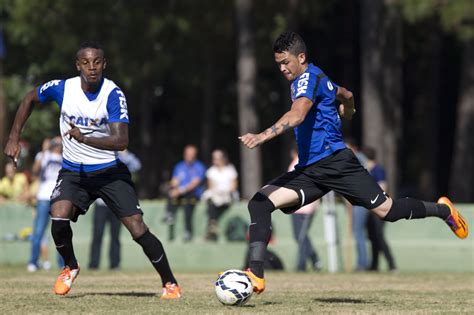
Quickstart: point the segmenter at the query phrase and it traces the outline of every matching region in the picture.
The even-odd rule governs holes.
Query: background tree
[[[256,91],[256,66],[254,29],[252,23],[252,0],[235,0],[236,20],[238,37],[237,52],[237,73],[238,79],[237,88],[238,92],[237,96],[238,100],[239,116],[239,130],[241,135],[249,132],[256,133],[260,132],[258,115],[255,109]],[[260,187],[262,183],[261,174],[261,156],[260,147],[250,150],[241,145],[241,176],[242,196],[249,199]]]
[[[272,42],[281,31],[292,28],[306,39],[309,60],[320,66],[330,78],[354,91],[357,106],[361,109],[351,122],[344,122],[343,131],[368,144],[381,142],[379,156],[390,168],[389,178],[399,181],[393,188],[402,194],[432,199],[451,190],[458,200],[473,200],[472,192],[457,193],[472,187],[465,175],[472,171],[472,105],[468,43],[472,29],[472,0],[445,1],[390,0],[362,1],[333,0],[329,1],[294,0],[228,1],[224,0],[180,1],[72,0],[54,1],[0,0],[0,25],[3,29],[8,54],[3,61],[3,81],[6,117],[2,127],[8,130],[19,102],[26,91],[49,79],[62,79],[76,75],[74,55],[79,43],[89,39],[100,41],[106,49],[108,65],[105,75],[113,80],[126,92],[131,122],[131,148],[144,162],[138,188],[141,198],[161,197],[160,188],[169,180],[171,168],[181,157],[183,145],[195,143],[201,148],[200,159],[209,162],[209,151],[216,147],[225,149],[241,174],[261,174],[261,179],[247,179],[241,187],[248,190],[244,195],[252,194],[256,187],[281,173],[288,164],[288,148],[295,143],[291,132],[277,138],[261,148],[261,158],[240,156],[241,146],[237,138],[243,132],[257,132],[275,122],[290,107],[289,84],[279,73],[273,59]],[[23,138],[30,143],[32,154],[40,147],[42,137],[57,134],[58,107],[54,104],[39,106],[28,122]],[[253,70],[243,70],[247,81],[238,81],[243,51]],[[252,126],[240,127],[250,121],[238,111],[245,104],[255,120]],[[238,47],[243,34],[251,35],[251,46]],[[245,86],[253,86],[245,99],[237,97]],[[249,15],[243,10],[244,4],[252,4]],[[244,163],[253,163],[256,171],[248,170]],[[245,34],[239,28],[245,24]]]

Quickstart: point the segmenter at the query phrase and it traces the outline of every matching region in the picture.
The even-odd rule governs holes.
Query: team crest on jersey
[[[328,89],[332,91],[334,88],[331,82],[330,82],[328,79],[327,84]]]

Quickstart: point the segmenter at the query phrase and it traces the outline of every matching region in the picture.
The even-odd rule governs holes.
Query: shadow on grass
[[[75,295],[67,296],[67,298],[82,298],[88,296],[113,296],[134,297],[153,297],[158,295],[156,293],[144,292],[92,292],[90,293],[84,293]]]
[[[314,299],[315,302],[319,302],[331,304],[332,303],[340,303],[359,304],[369,304],[374,302],[372,301],[360,299],[346,298],[341,298],[335,297],[333,298],[318,298]]]

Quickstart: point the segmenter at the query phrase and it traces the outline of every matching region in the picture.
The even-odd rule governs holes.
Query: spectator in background
[[[351,212],[352,224],[352,232],[355,239],[356,245],[357,262],[356,264],[355,271],[363,271],[367,270],[368,266],[367,250],[366,243],[367,238],[366,233],[366,225],[369,212],[367,209],[361,206],[351,205],[347,203],[349,210],[352,206]],[[354,155],[356,156],[360,163],[364,168],[367,168],[367,157],[363,153],[359,151],[359,147],[355,139],[349,137],[345,139],[346,146],[353,151]]]
[[[96,200],[93,219],[93,234],[90,252],[89,269],[95,270],[99,268],[100,262],[102,243],[105,226],[108,221],[110,230],[109,265],[109,270],[118,270],[120,267],[121,248],[120,241],[121,221],[115,215],[106,205],[104,201],[100,198]],[[141,168],[141,161],[132,153],[128,149],[118,152],[118,157],[128,168],[132,176],[133,181],[136,174]]]
[[[396,271],[396,265],[389,246],[385,240],[384,235],[384,223],[386,223],[371,212],[368,217],[367,224],[368,237],[371,243],[372,251],[372,260],[369,269],[371,271],[378,271],[378,263],[379,253],[382,252],[387,261],[389,271]],[[365,147],[363,152],[367,158],[367,169],[384,191],[388,191],[384,168],[376,162],[376,153],[373,147]]]
[[[36,155],[32,171],[34,176],[38,178],[38,189],[36,195],[36,212],[33,224],[33,228],[31,252],[31,256],[26,269],[30,272],[34,272],[38,270],[39,266],[39,257],[41,253],[44,259],[43,264],[44,269],[50,269],[50,264],[47,258],[48,256],[46,246],[47,242],[47,238],[44,233],[49,223],[50,199],[52,192],[55,187],[57,178],[62,165],[62,146],[60,137],[56,137],[52,139],[47,138],[43,141],[42,150]],[[60,268],[63,264],[62,259],[59,257],[58,262]]]
[[[22,172],[17,172],[17,171],[13,162],[7,162],[5,165],[5,175],[0,181],[0,202],[12,201],[15,202],[27,202],[30,196],[29,191],[29,184],[27,176]]]
[[[294,237],[298,244],[298,254],[296,271],[305,272],[308,259],[309,260],[313,269],[317,271],[321,270],[322,265],[316,250],[313,246],[309,237],[308,236],[308,232],[312,223],[317,206],[317,205],[320,202],[316,201],[300,208],[291,215]],[[298,156],[297,152],[294,148],[291,152],[292,160],[288,168],[288,171],[293,171],[298,161]]]
[[[238,199],[238,194],[237,190],[238,184],[238,175],[234,166],[229,162],[227,154],[223,150],[217,149],[212,152],[212,165],[206,172],[207,184],[208,188],[203,195],[203,200],[207,201],[208,209],[208,223],[207,227],[206,240],[211,241],[217,241],[218,237],[218,221],[220,217],[230,206],[233,200]]]
[[[184,160],[180,162],[174,167],[168,195],[167,211],[165,221],[169,226],[169,240],[174,240],[174,228],[176,212],[179,206],[183,206],[184,210],[185,228],[184,241],[190,241],[193,236],[192,218],[195,205],[200,198],[203,192],[203,183],[205,176],[205,166],[197,158],[198,150],[196,146],[192,145],[186,145],[183,154]]]

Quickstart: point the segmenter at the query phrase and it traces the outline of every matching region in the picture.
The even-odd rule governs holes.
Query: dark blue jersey
[[[299,163],[295,167],[303,167],[314,163],[345,147],[341,131],[341,122],[338,111],[338,106],[336,99],[337,85],[331,81],[320,69],[312,64],[309,64],[305,72],[302,74],[291,83],[291,96],[293,103],[297,98],[304,97],[310,99],[313,103],[312,107],[307,114],[304,121],[294,129],[298,148]]]

